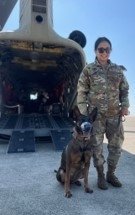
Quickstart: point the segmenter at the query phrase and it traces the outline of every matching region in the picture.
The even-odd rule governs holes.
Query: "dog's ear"
[[[98,108],[96,106],[89,115],[90,121],[93,122],[96,120],[98,113]]]
[[[79,109],[78,106],[75,106],[73,109],[73,119],[76,121],[80,118],[81,114]]]

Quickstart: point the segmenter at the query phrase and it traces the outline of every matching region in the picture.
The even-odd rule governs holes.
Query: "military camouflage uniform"
[[[103,154],[103,139],[105,133],[108,140],[108,150],[109,152],[107,160],[108,164],[116,166],[120,157],[122,144],[124,140],[124,134],[123,127],[120,116],[120,110],[125,107],[129,107],[128,92],[129,86],[125,77],[122,71],[126,70],[123,66],[119,66],[115,64],[108,60],[108,64],[104,67],[99,64],[96,59],[95,62],[87,65],[82,72],[79,79],[78,84],[78,92],[77,103],[80,110],[82,114],[87,115],[87,113],[92,111],[94,107],[98,107],[98,116],[93,126],[93,134],[91,138],[94,154],[93,153],[94,163],[95,167],[102,165],[105,161]]]

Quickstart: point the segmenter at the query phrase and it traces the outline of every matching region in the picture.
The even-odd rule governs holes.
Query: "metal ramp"
[[[29,130],[25,131],[21,130],[22,131],[13,131],[11,137],[9,141],[9,144],[7,152],[9,153],[26,152],[35,152],[35,141],[34,130]]]
[[[0,135],[7,136],[9,140],[8,150],[7,151],[8,153],[17,152],[31,152],[35,151],[35,143],[38,137],[50,137],[50,143],[53,143],[55,149],[58,150],[62,150],[67,144],[71,138],[71,133],[73,129],[73,122],[71,118],[49,115],[41,114],[37,114],[33,113],[35,114],[30,114],[12,115],[10,116],[6,115],[0,118]]]
[[[72,135],[71,131],[67,129],[66,130],[62,130],[62,129],[60,130],[51,130],[51,137],[56,150],[63,150],[69,142],[71,140],[72,136]]]

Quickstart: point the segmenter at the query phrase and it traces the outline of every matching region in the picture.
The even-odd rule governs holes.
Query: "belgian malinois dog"
[[[69,198],[73,195],[72,194],[70,190],[70,184],[74,184],[74,183],[79,186],[81,185],[79,179],[84,179],[84,189],[86,193],[91,193],[94,191],[89,188],[88,181],[88,176],[90,164],[90,162],[92,155],[92,147],[90,142],[90,138],[92,131],[92,125],[95,120],[97,116],[97,108],[94,108],[92,112],[87,116],[82,115],[79,110],[77,106],[74,109],[74,115],[76,119],[75,125],[73,129],[73,137],[62,153],[60,166],[56,174],[56,177],[58,181],[64,184],[65,190],[65,197]]]

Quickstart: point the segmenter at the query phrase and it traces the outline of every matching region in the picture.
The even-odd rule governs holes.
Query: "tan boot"
[[[103,190],[107,190],[108,188],[107,182],[106,182],[105,178],[103,165],[99,166],[96,167],[98,175],[98,183],[97,183],[99,188]]]
[[[116,168],[116,166],[108,165],[108,169],[106,178],[107,182],[111,184],[112,186],[117,187],[122,187],[122,184],[119,180],[115,175],[114,173]]]

